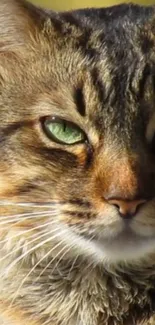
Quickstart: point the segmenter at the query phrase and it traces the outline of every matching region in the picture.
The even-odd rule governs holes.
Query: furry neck
[[[45,265],[40,265],[30,274],[30,266],[22,263],[19,268],[5,275],[0,281],[1,292],[3,292],[3,299],[18,305],[27,313],[48,325],[53,324],[61,324],[66,325],[70,324],[99,325],[105,324],[110,325],[116,324],[122,325],[139,323],[145,319],[149,319],[153,312],[154,307],[153,302],[155,294],[155,268],[153,264],[152,258],[146,262],[135,265],[120,265],[116,267],[108,266],[90,266],[81,260],[77,260],[74,264],[69,261],[61,262],[56,261],[43,271]]]

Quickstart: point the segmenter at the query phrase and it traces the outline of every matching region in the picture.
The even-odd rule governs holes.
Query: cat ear
[[[45,11],[39,9],[33,5],[29,3],[24,0],[0,0],[0,51],[11,50],[16,48],[25,47],[30,40],[37,38],[37,30],[39,27],[39,23],[40,25]]]

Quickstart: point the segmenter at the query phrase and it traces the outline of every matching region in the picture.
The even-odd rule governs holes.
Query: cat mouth
[[[136,262],[140,260],[145,260],[154,254],[155,250],[155,230],[151,226],[144,224],[140,220],[136,220],[133,222],[122,222],[119,220],[118,222],[114,222],[106,226],[103,224],[91,226],[88,230],[88,228],[79,232],[74,229],[72,233],[74,238],[75,235],[78,251],[78,253],[83,255],[87,258],[89,257],[99,264],[115,263],[124,262]]]
[[[101,241],[100,240],[108,242],[115,241],[121,239],[124,241],[129,241],[141,239],[142,240],[148,239],[147,240],[155,238],[155,231],[152,230],[152,226],[151,228],[145,225],[146,226],[139,224],[141,223],[134,224],[129,220],[125,220],[125,222],[121,223],[117,223],[112,224],[109,226],[103,226],[101,225],[93,230],[90,234],[85,232],[83,236],[88,239],[90,240],[92,236],[92,232],[94,234],[93,239],[97,240]]]
[[[93,250],[96,250],[96,256],[98,256],[100,261],[104,260],[113,262],[126,261],[137,260],[137,259],[146,257],[148,255],[153,253],[155,249],[155,235],[146,235],[134,230],[129,225],[125,225],[121,231],[111,235],[105,237],[104,234],[102,237],[102,232],[91,239],[86,236],[85,238],[88,244],[92,245]]]
[[[93,240],[100,242],[103,242],[107,244],[117,243],[121,242],[122,243],[132,244],[136,242],[143,241],[155,240],[155,235],[148,235],[142,234],[139,232],[135,231],[130,228],[126,228],[124,229],[118,233],[108,236],[104,237],[102,234],[94,236]]]

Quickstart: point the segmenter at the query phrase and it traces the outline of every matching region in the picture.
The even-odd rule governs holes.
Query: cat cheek
[[[80,146],[75,149],[74,148],[74,153],[77,157],[77,161],[80,166],[84,166],[86,164],[87,158],[87,152],[84,145],[82,145]]]
[[[2,176],[1,174],[0,179],[0,199],[4,198],[8,198],[14,191],[14,188],[12,184],[11,183],[10,178],[9,180],[7,176]]]

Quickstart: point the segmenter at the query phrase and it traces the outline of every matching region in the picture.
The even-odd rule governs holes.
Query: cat
[[[155,308],[155,7],[151,6],[145,7],[132,4],[123,4],[107,8],[82,9],[65,12],[56,12],[39,8],[24,0],[0,0],[0,179],[0,325],[122,325],[155,324],[154,312]]]

